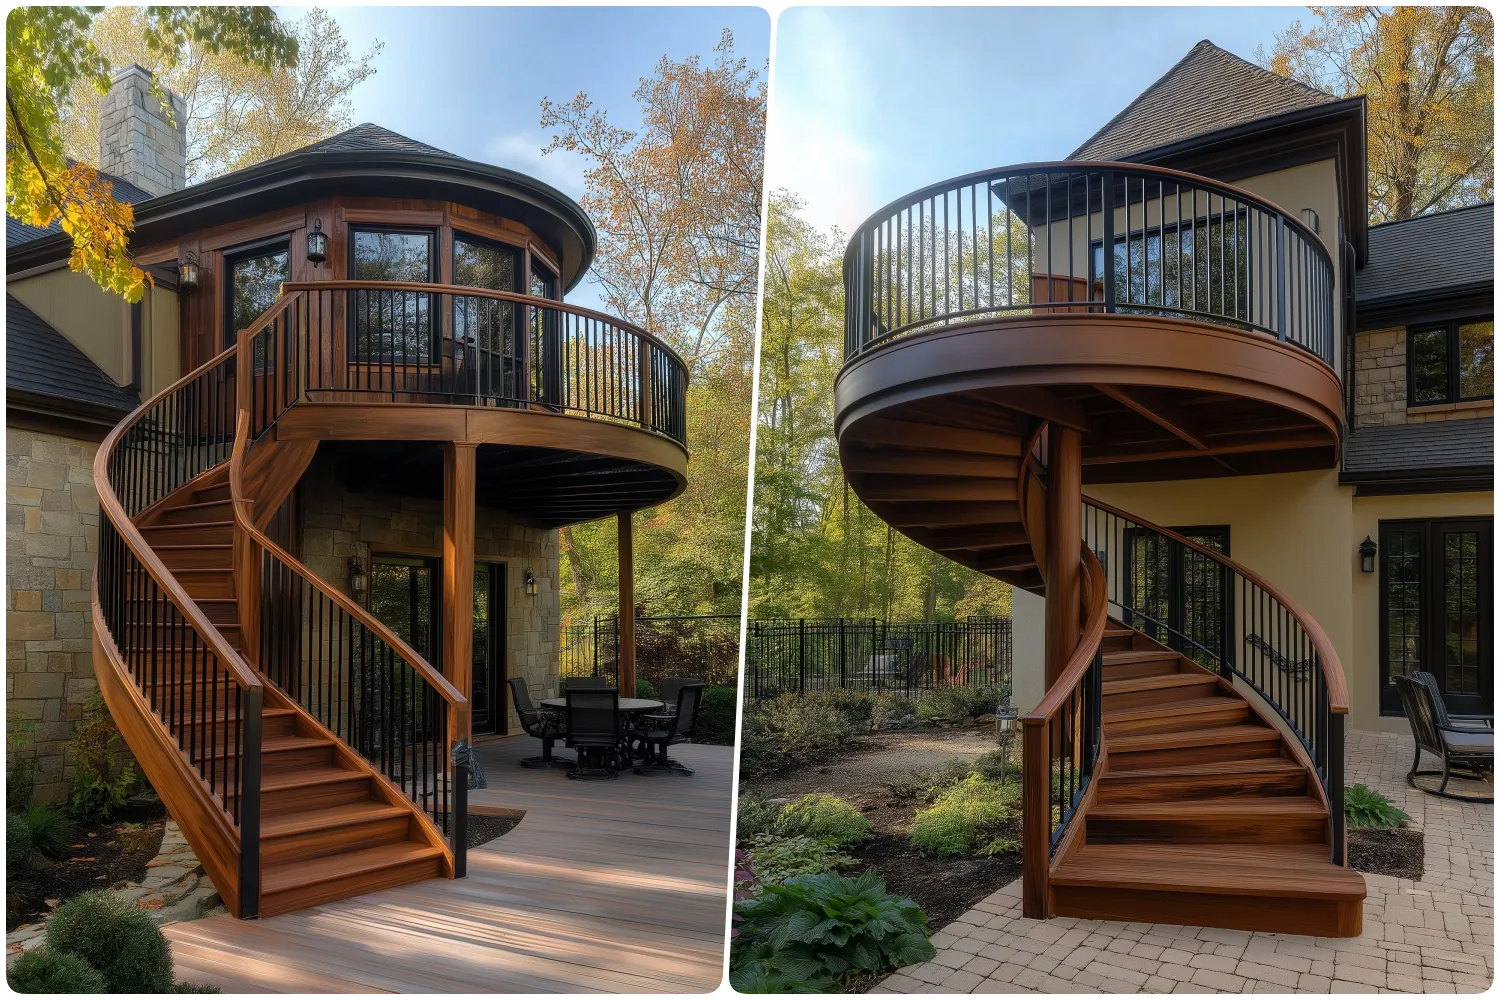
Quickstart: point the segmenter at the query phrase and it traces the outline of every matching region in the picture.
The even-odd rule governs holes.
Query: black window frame
[[[347,351],[350,362],[361,364],[390,365],[435,365],[441,362],[442,319],[437,310],[438,303],[436,295],[428,295],[428,342],[426,356],[421,358],[371,353],[361,353],[358,349],[359,344],[358,313],[353,298],[361,293],[356,290],[350,293],[350,300],[347,306],[348,338]],[[359,234],[398,234],[427,236],[429,243],[427,279],[421,283],[436,284],[441,266],[440,232],[436,227],[411,225],[370,223],[347,226],[347,272],[349,280],[360,280],[357,274],[356,241]]]
[[[1116,305],[1145,309],[1155,308],[1190,316],[1206,315],[1239,318],[1238,312],[1247,310],[1253,294],[1250,284],[1252,255],[1249,206],[1242,204],[1231,210],[1211,211],[1169,222],[1162,221],[1154,226],[1143,224],[1113,236],[1115,247],[1125,247],[1126,271],[1115,276]],[[1193,241],[1195,252],[1200,230],[1206,232],[1208,240],[1212,240],[1212,226],[1217,223],[1223,227],[1228,221],[1234,239],[1240,240],[1244,249],[1234,254],[1234,260],[1243,266],[1243,273],[1235,275],[1244,288],[1227,287],[1222,299],[1232,289],[1235,313],[1231,314],[1227,308],[1217,314],[1198,305],[1197,256],[1193,257],[1193,278],[1189,286],[1178,280],[1177,286],[1191,288],[1193,305],[1190,309],[1180,300],[1174,305],[1166,304],[1168,288],[1165,277],[1165,240],[1169,235],[1178,241],[1175,245],[1181,248],[1184,234]],[[1102,235],[1089,240],[1088,261],[1090,287],[1104,281],[1103,254],[1104,240]],[[1149,239],[1154,234],[1158,239],[1158,272],[1161,282],[1159,303],[1150,299]],[[1143,262],[1140,276],[1144,286],[1142,298],[1129,298],[1134,288],[1136,271],[1130,262],[1130,246],[1140,241],[1143,251]],[[1213,305],[1213,288],[1210,273],[1206,278],[1208,305]],[[1167,200],[1162,198],[1158,204],[1165,205]],[[1211,251],[1206,260],[1211,264]]]
[[[1494,399],[1493,384],[1488,394],[1469,396],[1459,395],[1459,367],[1456,363],[1459,351],[1459,330],[1462,326],[1474,323],[1493,322],[1493,314],[1481,314],[1446,320],[1407,324],[1406,329],[1406,403],[1408,408],[1447,405],[1458,403],[1490,400]],[[1447,337],[1446,370],[1446,392],[1442,399],[1418,401],[1416,397],[1415,363],[1416,339],[1417,334],[1445,329]]]
[[[500,250],[510,253],[514,259],[513,287],[510,291],[520,294],[525,294],[525,248],[512,243],[475,233],[455,226],[452,231],[452,243],[451,247],[454,273],[450,277],[450,282],[456,286],[469,287],[483,287],[479,286],[462,285],[457,279],[457,243],[462,242],[477,246]]]
[[[287,256],[287,281],[292,280],[291,234],[285,233],[224,249],[221,253],[223,276],[222,327],[221,350],[235,346],[238,333],[234,319],[234,267],[243,261],[273,255],[278,252],[285,252]]]

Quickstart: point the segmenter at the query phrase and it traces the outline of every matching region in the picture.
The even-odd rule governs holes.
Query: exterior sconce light
[[[358,556],[351,556],[349,560],[349,583],[351,591],[356,600],[362,602],[367,589],[367,576]]]
[[[1303,208],[1300,212],[1301,220],[1315,233],[1320,232],[1320,220],[1317,212],[1310,208]]]
[[[182,291],[191,292],[197,289],[199,285],[199,270],[194,251],[189,250],[185,254],[185,258],[179,265],[179,287]]]
[[[1365,573],[1372,573],[1375,569],[1375,560],[1378,549],[1375,542],[1367,535],[1358,548],[1361,559],[1361,570]]]
[[[535,576],[529,567],[525,572],[524,583],[524,592],[526,596],[535,596],[537,592],[537,586]]]
[[[307,245],[306,260],[312,263],[319,264],[325,261],[327,257],[328,236],[321,230],[321,219],[316,219],[313,228],[307,233]]]

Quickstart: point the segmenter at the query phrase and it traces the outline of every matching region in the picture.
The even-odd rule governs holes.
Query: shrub
[[[72,843],[76,834],[76,827],[60,810],[51,805],[37,804],[27,808],[20,818],[27,829],[33,846],[37,851],[48,857],[55,858],[62,856]]]
[[[734,687],[722,686],[705,687],[701,701],[693,739],[697,743],[727,746],[734,746],[737,720],[737,692]]]
[[[772,832],[781,813],[783,806],[770,804],[764,796],[748,793],[740,797],[737,810],[736,836],[739,841],[747,842],[757,835]]]
[[[847,846],[867,840],[872,836],[870,823],[856,807],[839,797],[825,793],[811,793],[794,800],[784,807],[776,821],[775,832],[783,836],[806,836],[821,839],[837,846]]]
[[[6,871],[8,879],[13,883],[25,876],[31,869],[35,849],[30,830],[22,813],[7,813],[5,822],[6,844]]]
[[[918,718],[924,720],[962,718],[972,718],[995,711],[1000,701],[1000,694],[995,688],[951,685],[924,692],[916,703],[915,712]]]
[[[1344,806],[1348,826],[1352,828],[1369,827],[1379,829],[1392,829],[1402,826],[1410,820],[1410,816],[1398,808],[1383,794],[1361,783],[1345,787]]]
[[[870,729],[877,730],[884,728],[892,721],[915,715],[915,703],[909,698],[894,692],[879,692],[872,696],[872,711],[870,721]]]
[[[940,794],[931,808],[918,810],[908,834],[909,840],[922,851],[930,855],[945,856],[964,854],[973,851],[982,834],[993,830],[1013,818],[1020,794],[1019,784],[1002,786],[975,773]]]
[[[759,885],[780,883],[791,877],[823,873],[854,863],[854,859],[838,850],[837,845],[821,839],[804,836],[782,837],[766,833],[754,835],[747,850],[755,882]]]
[[[972,765],[972,771],[989,780],[997,781],[1008,775],[1018,777],[1021,773],[1019,741],[1007,754],[998,749],[989,751],[980,756]]]
[[[178,993],[215,994],[222,992],[218,987],[208,985],[185,982],[179,982],[172,987],[171,992]]]
[[[6,808],[8,812],[23,812],[30,804],[34,789],[36,775],[40,765],[36,752],[34,738],[38,725],[37,720],[15,711],[7,712],[6,745]]]
[[[7,980],[12,989],[19,993],[32,994],[97,994],[109,992],[104,976],[77,955],[41,948],[21,955],[7,971]]]
[[[80,957],[103,975],[108,993],[159,993],[171,991],[173,986],[173,965],[166,939],[148,915],[130,903],[102,890],[79,895],[58,907],[46,923],[46,948]]]
[[[819,692],[807,695],[785,694],[772,699],[759,701],[746,710],[741,755],[741,771],[744,776],[767,776],[783,768],[798,765],[834,752],[868,730],[872,704],[866,696],[850,696],[843,692]]]
[[[831,873],[793,877],[779,885],[767,885],[759,895],[735,903],[735,915],[741,920],[731,955],[730,982],[737,992],[833,992],[839,978],[861,971],[878,972],[931,959],[935,952],[928,939],[927,915],[910,899],[893,897],[875,872],[867,871],[855,880]]]
[[[118,731],[103,702],[102,695],[96,692],[85,706],[83,719],[77,727],[67,752],[76,769],[70,799],[70,807],[75,815],[90,819],[107,820],[122,806],[137,781],[136,765],[132,760],[118,765],[125,747]]]
[[[641,699],[658,699],[658,693],[650,681],[643,678],[637,678],[636,685],[635,697]]]

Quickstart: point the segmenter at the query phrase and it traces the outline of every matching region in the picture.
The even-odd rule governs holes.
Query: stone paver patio
[[[1425,832],[1425,872],[1420,882],[1368,874],[1363,936],[1346,940],[1172,925],[1107,922],[1069,918],[1040,921],[1022,918],[1020,879],[991,895],[932,937],[938,953],[931,961],[894,972],[871,991],[907,993],[1136,992],[1416,992],[1469,993],[1487,990],[1493,978],[1493,806],[1444,800],[1407,787],[1403,779],[1413,754],[1410,736],[1353,731],[1346,750],[1347,781],[1376,787],[1412,816],[1412,824]]]

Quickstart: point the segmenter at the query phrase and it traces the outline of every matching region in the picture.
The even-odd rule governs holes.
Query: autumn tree
[[[101,53],[114,67],[134,62],[155,71],[157,84],[181,97],[185,110],[187,140],[186,161],[188,182],[196,182],[306,146],[354,125],[350,97],[353,89],[376,72],[373,61],[384,45],[377,41],[363,54],[354,55],[334,18],[318,7],[285,26],[297,43],[299,58],[288,71],[265,75],[242,60],[191,41],[173,64],[161,65],[146,42],[146,10],[136,7],[115,7],[104,12],[92,23],[91,38]],[[66,152],[76,160],[95,164],[99,148],[99,104],[90,81],[77,82],[62,120]]]
[[[1367,156],[1369,165],[1371,222],[1386,222],[1493,199],[1494,161],[1493,16],[1481,7],[1311,7],[1317,21],[1310,29],[1297,22],[1278,34],[1270,57],[1260,50],[1257,55],[1270,69],[1341,97],[1365,95],[1367,103]]]
[[[111,186],[93,167],[67,159],[62,124],[80,81],[92,88],[94,101],[109,91],[111,63],[94,42],[91,28],[102,7],[30,7],[15,7],[8,16],[6,73],[7,211],[12,216],[39,228],[57,222],[74,243],[69,265],[105,288],[136,302],[144,291],[145,276],[128,257],[128,238],[134,222],[131,208],[115,200]],[[242,62],[264,75],[296,64],[299,44],[268,7],[146,7],[140,26],[144,45],[159,66],[172,69],[193,45]]]

